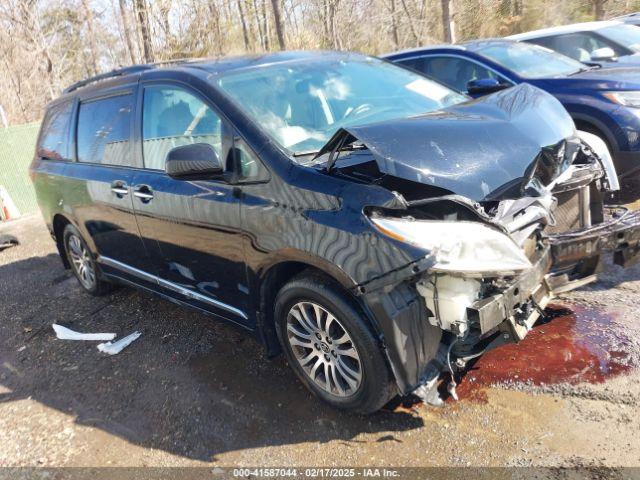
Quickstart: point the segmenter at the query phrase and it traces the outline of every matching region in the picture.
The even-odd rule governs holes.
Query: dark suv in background
[[[579,130],[588,132],[601,138],[609,149],[622,185],[621,193],[625,201],[636,200],[640,194],[640,114],[640,70],[627,68],[600,68],[589,66],[541,46],[501,39],[472,40],[458,45],[446,45],[417,48],[385,55],[386,59],[417,71],[443,83],[453,89],[477,97],[526,82],[549,93],[559,100],[570,114]]]
[[[395,394],[416,391],[431,401],[437,401],[436,380],[443,370],[457,367],[493,345],[523,339],[555,293],[595,280],[603,251],[613,251],[619,264],[631,263],[637,257],[639,221],[635,212],[616,212],[616,218],[606,216],[601,195],[612,188],[616,172],[577,135],[570,117],[554,97],[526,84],[474,101],[420,75],[381,60],[351,53],[287,53],[232,59],[129,67],[73,85],[47,108],[31,171],[41,210],[66,267],[71,268],[86,292],[100,295],[114,282],[132,285],[229,321],[255,334],[271,355],[283,350],[290,365],[309,390],[336,407],[362,412],[376,411]]]

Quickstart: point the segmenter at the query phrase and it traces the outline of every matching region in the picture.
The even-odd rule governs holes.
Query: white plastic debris
[[[96,346],[99,350],[110,355],[114,355],[119,353],[126,347],[142,335],[137,331],[115,342],[102,343]]]
[[[86,333],[76,332],[68,328],[55,324],[52,325],[58,339],[69,340],[76,340],[99,341],[107,341],[112,340],[116,337],[116,333]]]

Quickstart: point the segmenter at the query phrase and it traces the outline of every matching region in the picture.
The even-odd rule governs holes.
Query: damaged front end
[[[403,208],[365,207],[364,213],[379,234],[424,252],[420,259],[401,270],[390,272],[359,286],[359,292],[378,327],[401,393],[415,392],[431,403],[440,402],[434,385],[443,370],[451,370],[501,343],[522,341],[555,295],[597,279],[603,252],[613,252],[616,263],[625,266],[640,258],[640,213],[604,207],[603,195],[618,188],[615,173],[606,149],[588,134],[575,131],[570,118],[554,99],[533,87],[522,85],[481,99],[415,118],[339,130],[319,156],[327,154],[326,170],[353,180],[379,185],[395,191]],[[455,397],[455,384],[450,384],[450,391]]]

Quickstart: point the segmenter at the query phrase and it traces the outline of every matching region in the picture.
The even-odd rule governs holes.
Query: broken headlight
[[[475,274],[486,276],[493,274],[502,275],[516,274],[533,266],[521,248],[507,235],[487,225],[475,222],[418,220],[405,218],[371,217],[371,221],[380,232],[392,238],[427,250],[435,255],[436,263],[431,269],[450,273]]]

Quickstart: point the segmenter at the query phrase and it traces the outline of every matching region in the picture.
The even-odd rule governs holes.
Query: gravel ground
[[[585,466],[591,468],[640,466],[640,372],[638,305],[640,298],[640,266],[625,270],[611,266],[601,281],[559,300],[566,315],[539,327],[544,348],[536,349],[535,335],[529,347],[523,342],[516,350],[498,349],[496,356],[481,360],[463,378],[459,389],[477,393],[439,409],[405,402],[368,417],[343,414],[319,403],[302,388],[281,358],[266,359],[257,342],[230,325],[126,287],[98,300],[83,293],[70,273],[64,270],[40,217],[28,217],[0,225],[0,231],[18,235],[22,245],[0,252],[0,466],[344,466],[390,465],[397,466]],[[97,351],[95,343],[57,340],[50,324],[58,322],[78,331],[115,332],[119,337],[139,329],[143,336],[120,354],[110,357]],[[591,360],[574,372],[544,365],[559,351],[568,363],[584,356]],[[534,381],[508,370],[510,362],[524,359],[528,367],[539,364]],[[543,335],[564,322],[571,332]]]

